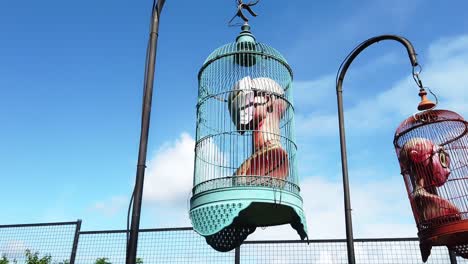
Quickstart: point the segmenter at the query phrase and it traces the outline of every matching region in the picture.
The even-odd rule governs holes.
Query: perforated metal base
[[[458,255],[466,259],[468,259],[468,244],[464,244],[462,245],[458,245],[451,247],[449,247],[449,249],[457,253],[457,255]]]
[[[239,214],[239,212],[246,208],[250,205],[250,202],[242,201],[235,202],[217,202],[211,203],[198,207],[190,211],[190,216],[193,226],[196,231],[202,235],[207,236],[213,235],[219,232],[232,224],[234,220]]]
[[[236,247],[240,246],[247,237],[249,235],[255,231],[257,227],[240,227],[230,226],[225,228],[219,232],[215,234],[205,237],[208,244],[217,251],[226,252],[236,248]]]
[[[240,245],[257,227],[280,225],[289,223],[298,233],[302,240],[307,237],[307,230],[306,223],[302,208],[302,198],[297,194],[287,191],[263,187],[233,187],[227,188],[203,192],[196,195],[191,199],[191,206],[190,217],[195,231],[206,238],[208,244],[218,251],[229,251]],[[223,199],[223,197],[230,197],[231,199]]]

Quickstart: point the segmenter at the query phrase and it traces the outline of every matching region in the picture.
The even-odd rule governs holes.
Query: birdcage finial
[[[427,98],[427,92],[426,92],[421,80],[419,76],[422,70],[421,66],[419,64],[415,66],[413,66],[413,78],[420,89],[418,94],[421,98],[421,102],[418,105],[417,109],[420,111],[429,110],[435,108],[437,104],[437,97],[429,90],[432,95],[436,98],[436,103],[433,102]],[[415,69],[418,68],[418,70]]]
[[[247,24],[249,20],[243,12],[244,9],[248,11],[252,16],[256,17],[257,15],[251,8],[251,6],[255,6],[260,0],[253,1],[246,3],[243,2],[243,0],[236,0],[237,4],[237,12],[235,16],[230,20],[228,24],[231,25],[232,21],[237,17],[240,17],[244,22],[244,24]]]

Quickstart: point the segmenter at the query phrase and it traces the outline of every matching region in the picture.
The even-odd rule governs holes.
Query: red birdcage
[[[400,166],[417,226],[421,252],[423,261],[426,262],[430,254],[432,246],[446,246],[464,258],[468,258],[468,126],[468,122],[464,120],[462,116],[454,112],[446,110],[427,110],[414,115],[403,121],[397,129],[395,134],[394,143]]]

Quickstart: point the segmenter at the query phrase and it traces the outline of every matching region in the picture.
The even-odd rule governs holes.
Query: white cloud
[[[296,129],[298,137],[333,136],[338,136],[338,119],[336,115],[314,112],[304,115],[296,114]]]
[[[443,38],[432,44],[428,49],[429,59],[433,61],[442,61],[448,58],[455,58],[461,55],[466,56],[468,52],[467,48],[468,44],[468,35],[463,35],[456,37],[451,37]]]
[[[189,201],[187,198],[187,202],[183,204],[182,202],[177,204],[171,203],[166,204],[162,203],[153,204],[145,208],[145,214],[141,217],[145,218],[141,221],[145,225],[141,228],[163,228],[180,227],[191,226],[191,222],[189,216]]]
[[[195,184],[208,180],[222,177],[226,177],[232,175],[232,170],[227,167],[229,160],[229,155],[226,153],[221,151],[220,147],[216,144],[215,140],[211,137],[204,139],[202,144],[199,144],[197,148],[197,153],[198,157],[196,170],[197,180]],[[211,162],[198,162],[202,160]],[[213,163],[217,165],[213,167]]]
[[[194,156],[194,151],[195,141],[188,133],[182,133],[179,138],[172,142],[164,144],[151,159],[148,163],[148,168],[146,173],[143,197],[147,202],[158,202],[167,203],[176,202],[180,203],[188,199],[193,182]]]
[[[193,186],[194,166],[194,153],[195,141],[188,133],[182,133],[179,138],[172,142],[168,142],[163,145],[149,162],[147,173],[145,178],[144,199],[149,202],[155,202],[159,203],[185,205],[191,194],[191,190]],[[215,142],[211,138],[207,138],[199,147],[198,154],[203,160],[215,161],[219,165],[225,165],[227,161],[227,154],[223,153]],[[200,163],[196,170],[205,174],[203,180],[207,180],[220,177],[224,174],[231,172],[219,166],[215,168],[207,163]]]
[[[315,109],[319,112],[328,111],[331,109],[336,110],[336,91],[335,87],[336,73],[325,75],[313,80],[298,80],[294,81],[293,86],[294,105],[297,109],[297,112],[310,112],[310,109]],[[366,79],[371,75],[375,75],[375,72],[380,70],[385,65],[397,65],[401,59],[395,51],[390,53],[387,53],[372,60],[368,64],[357,66],[352,69],[354,80],[346,80],[347,84],[353,84],[355,80]]]
[[[163,212],[170,212],[164,219],[173,219],[169,221],[159,221],[157,225],[175,225],[174,221],[180,224],[188,223],[188,200],[193,179],[193,151],[194,141],[188,134],[183,134],[175,142],[168,144],[161,148],[150,162],[149,172],[146,179],[145,188],[158,188],[144,194],[147,200],[159,202],[154,215],[159,215]],[[408,202],[404,199],[406,196],[403,183],[400,178],[388,177],[388,181],[353,184],[351,188],[355,231],[357,236],[374,237],[388,236],[391,230],[396,230],[390,235],[397,236],[412,236],[416,234]],[[301,183],[302,195],[304,199],[304,207],[307,217],[311,238],[341,238],[345,237],[342,188],[341,182],[329,180],[324,177],[306,177]],[[263,231],[259,228],[250,239],[275,239],[282,238],[297,239],[298,235],[287,225],[279,227],[270,227]],[[363,170],[350,172],[354,175],[370,174],[378,172],[367,172]],[[400,217],[404,215],[408,223],[401,223],[395,219]],[[179,206],[169,206],[173,201],[178,201]],[[181,167],[180,164],[187,164]]]
[[[361,237],[416,236],[416,229],[409,204],[406,198],[405,187],[400,177],[383,177],[389,180],[362,182],[351,182],[351,187],[353,218],[355,237]],[[151,165],[146,180],[146,188],[157,188],[144,198],[158,203],[154,208],[154,215],[165,214],[164,220],[158,220],[158,226],[172,226],[176,224],[184,225],[189,223],[188,216],[188,201],[193,180],[193,151],[194,141],[188,134],[182,134],[175,142],[167,144],[159,150],[151,161]],[[343,199],[342,184],[340,180],[334,180],[321,176],[314,177],[305,177],[301,183],[301,193],[304,200],[304,209],[308,222],[310,238],[345,238]],[[276,227],[269,227],[264,230],[260,228],[248,239],[298,239],[297,233],[288,225]],[[386,176],[379,172],[363,167],[360,171],[354,169],[350,174],[363,176],[364,179],[372,179],[372,175]],[[179,164],[186,164],[185,168]],[[165,177],[169,174],[173,177]]]
[[[386,171],[373,171],[365,166],[359,170],[355,169],[348,174],[360,177],[351,177],[351,199],[354,233],[355,238],[382,237],[416,237],[417,230],[403,180],[398,175],[398,168],[386,164]],[[468,114],[468,95],[465,88],[468,78],[468,35],[439,40],[432,44],[426,51],[428,57],[419,57],[424,69],[421,75],[424,84],[430,87],[439,97],[439,109],[447,109],[455,111],[462,115]],[[362,141],[364,135],[373,134],[380,135],[390,129],[391,134],[399,123],[416,111],[416,107],[419,102],[418,89],[411,77],[407,76],[375,95],[358,101],[346,109],[345,116],[348,134],[361,136],[347,138],[357,142]],[[330,238],[345,238],[345,230],[343,195],[341,178],[331,177],[315,176],[304,178],[300,184],[304,201],[304,208],[307,219],[310,239]],[[296,116],[297,135],[312,137],[319,136],[336,137],[338,133],[338,119],[335,110],[327,110],[330,101],[335,104],[334,83],[329,74],[309,82],[302,82],[296,92],[297,97],[299,93],[299,106],[306,105],[301,113]],[[276,227],[270,227],[264,230],[259,229],[249,237],[250,240],[265,239],[298,239],[296,232],[288,225]],[[355,244],[361,263],[372,263],[378,253],[370,252],[365,248]],[[322,87],[328,92],[320,93],[317,98],[312,98],[306,86],[313,84]],[[339,263],[325,252],[320,252],[319,263]],[[389,245],[391,252],[403,252],[407,250],[398,245]],[[389,259],[387,263],[408,263],[409,259]],[[420,261],[419,255],[410,256],[416,262]],[[434,253],[430,260],[436,260],[438,255]],[[446,260],[445,252],[439,258]],[[361,146],[360,151],[368,151]],[[332,95],[328,90],[334,90]],[[307,99],[312,103],[307,105]],[[321,148],[327,147],[322,143]],[[427,58],[426,62],[421,58]],[[309,109],[315,109],[312,113]]]
[[[129,201],[127,197],[123,196],[115,196],[103,201],[99,201],[94,204],[90,209],[90,210],[99,212],[106,216],[111,217],[127,206]]]
[[[307,81],[294,81],[293,86],[294,105],[297,107],[306,109],[306,108],[320,103],[331,98],[334,93],[333,87],[335,82],[335,76],[331,74],[329,75],[323,76],[315,80]],[[298,94],[300,96],[294,96]]]
[[[141,221],[150,223],[149,228],[153,228],[155,223],[155,218],[158,227],[165,227],[184,226],[189,224],[188,215],[188,203],[190,196],[193,182],[194,152],[195,140],[187,133],[181,133],[180,136],[173,141],[164,143],[160,149],[154,154],[148,162],[148,167],[146,171],[143,195],[145,210],[148,213],[143,214],[143,219],[148,221]],[[89,209],[110,217],[114,216],[123,209],[127,209],[130,197],[118,195],[104,200],[95,202]],[[166,215],[161,219],[160,215]]]
[[[353,220],[354,236],[366,238],[373,237],[415,237],[417,232],[404,185],[403,180],[398,177],[388,177],[386,181],[359,183],[351,183],[350,189]],[[345,231],[344,210],[342,181],[332,181],[322,177],[307,177],[300,183],[302,196],[304,200],[304,209],[307,220],[309,239],[338,238],[345,238]],[[264,230],[259,229],[249,237],[250,240],[265,239],[299,239],[297,233],[288,225],[269,227]],[[357,170],[349,173],[355,175]]]
[[[444,39],[431,44],[427,52],[428,63],[419,60],[423,65],[423,70],[421,77],[423,84],[431,88],[434,93],[439,97],[438,109],[449,109],[464,115],[468,112],[466,86],[468,79],[468,35]],[[419,102],[418,89],[409,75],[389,88],[365,100],[360,101],[351,107],[345,110],[345,119],[348,133],[374,133],[379,129],[395,128],[403,120],[417,111],[416,107]],[[314,132],[314,135],[336,135],[338,128],[336,112],[325,113],[304,113],[298,116],[298,135]],[[310,83],[321,82],[325,79],[330,79],[328,75]],[[334,83],[329,87],[325,89],[333,89]],[[315,107],[320,108],[320,104]]]
[[[443,39],[433,44],[429,49],[428,58],[432,63],[424,72],[424,82],[439,96],[440,102],[440,108],[454,110],[465,116],[468,112],[468,106],[466,102],[468,99],[468,94],[466,91],[468,80],[468,76],[466,73],[468,70],[468,35],[464,35],[456,38],[449,38]]]
[[[351,198],[353,217],[354,237],[415,237],[417,232],[404,184],[395,166],[394,171],[374,171],[364,167],[359,170],[353,169],[349,174],[360,176],[351,180]],[[146,201],[157,202],[154,208],[156,215],[165,215],[164,220],[158,220],[158,226],[162,225],[171,226],[188,223],[188,200],[193,182],[194,138],[183,132],[174,142],[166,143],[150,160],[146,178],[144,197]],[[434,90],[439,96],[440,102],[439,108],[450,108],[462,114],[466,113],[468,93],[464,92],[464,86],[468,81],[468,36],[442,40],[431,45],[427,52],[427,58],[422,75],[423,82]],[[374,96],[358,102],[348,109],[346,114],[347,132],[361,134],[366,131],[373,133],[381,129],[393,129],[405,118],[414,112],[418,102],[417,89],[410,76],[394,83],[391,88],[383,91]],[[300,183],[310,239],[331,238],[345,238],[345,226],[341,177],[325,177],[316,169],[315,176],[303,177]],[[318,134],[337,136],[337,120],[336,113],[308,113],[297,117],[297,132],[314,136]],[[249,236],[249,240],[264,239],[299,239],[297,233],[288,225],[278,227],[258,228],[256,232]],[[309,85],[323,86],[330,82],[330,76],[326,76],[315,81],[295,85],[298,90],[305,94]],[[318,104],[330,96],[326,94],[313,98],[302,98],[298,101],[303,105],[307,105],[309,99]],[[335,263],[328,254],[322,253],[317,261],[321,263]],[[362,251],[362,256],[366,255],[363,249],[355,248]],[[402,250],[395,247],[394,252]],[[331,87],[322,89],[335,90]],[[174,202],[179,206],[171,206]],[[312,173],[305,171],[306,175]]]

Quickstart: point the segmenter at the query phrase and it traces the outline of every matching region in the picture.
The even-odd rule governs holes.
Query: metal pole
[[[80,233],[82,220],[80,219],[78,219],[76,223],[76,227],[75,232],[74,239],[72,247],[72,250],[70,258],[70,264],[74,264],[76,256]]]
[[[347,159],[346,152],[345,133],[343,112],[342,91],[337,92],[337,98],[339,118],[340,144],[341,149],[342,171],[343,183],[344,197],[345,219],[346,230],[347,246],[348,259],[348,263],[355,264],[355,259],[353,239],[352,219],[351,214],[350,196],[348,176]]]
[[[457,264],[456,253],[453,251],[449,249],[448,248],[450,260],[450,264]]]
[[[141,129],[136,179],[134,193],[131,227],[127,250],[126,260],[126,264],[135,264],[136,260],[141,208],[143,191],[144,177],[146,166],[146,161],[148,138],[150,118],[154,77],[158,34],[160,13],[166,0],[160,0],[153,6],[152,15],[152,19],[147,59],[146,63],[145,71],[144,90],[142,112]]]
[[[240,264],[240,246],[238,247],[236,247],[235,250],[235,264]]]
[[[411,64],[414,67],[418,65],[415,50],[411,43],[406,39],[402,37],[393,35],[381,35],[367,40],[358,45],[348,56],[343,63],[339,70],[336,86],[338,110],[339,124],[340,142],[341,152],[342,172],[344,196],[345,218],[347,243],[348,263],[351,264],[355,264],[355,260],[354,243],[351,211],[350,192],[349,187],[348,172],[346,148],[343,105],[342,92],[342,84],[346,73],[350,65],[357,56],[365,49],[369,46],[377,42],[384,40],[394,40],[399,42],[406,47]]]

